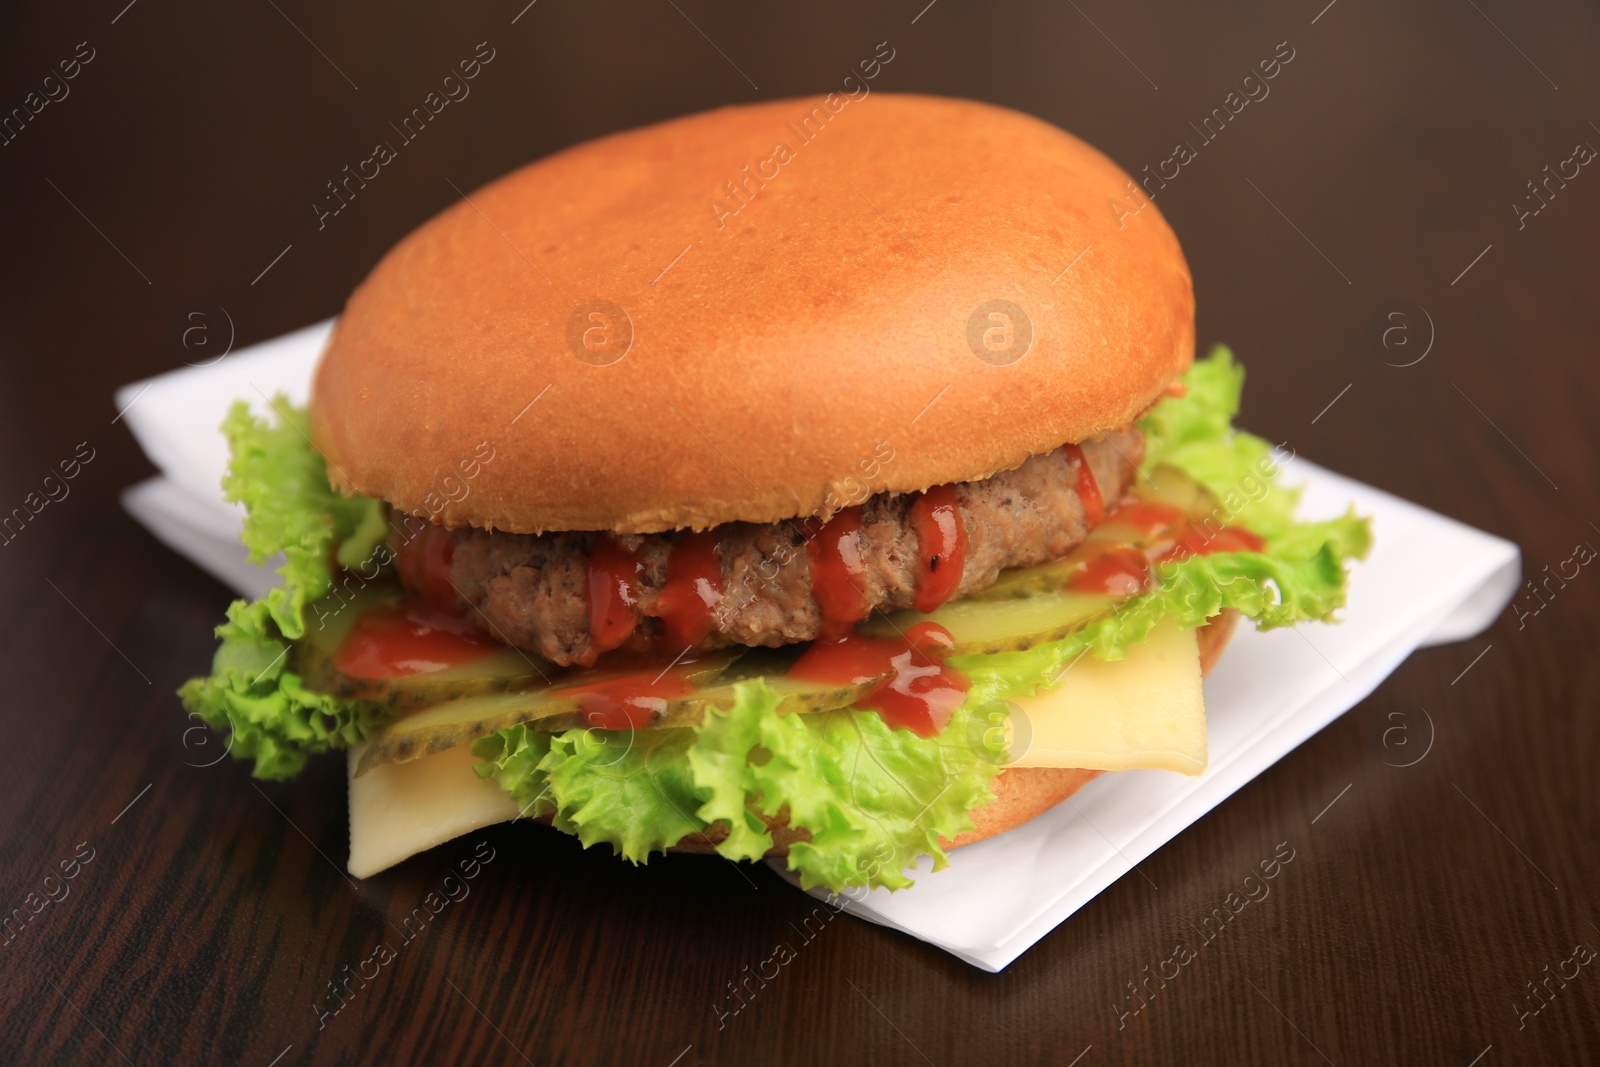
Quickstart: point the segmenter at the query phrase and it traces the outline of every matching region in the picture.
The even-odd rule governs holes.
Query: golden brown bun
[[[1025,823],[1064,801],[1103,771],[1073,768],[1011,768],[1001,772],[990,784],[995,799],[971,812],[974,827],[951,840],[940,840],[945,847],[952,848],[977,842]],[[1230,609],[1215,617],[1197,631],[1202,675],[1208,674],[1217,661],[1236,627],[1239,612]],[[791,842],[810,839],[807,831],[790,828],[785,819],[767,820],[775,842],[767,856],[786,856]],[[691,835],[674,846],[674,850],[701,853],[712,852],[716,843],[726,837],[726,828],[718,824],[705,833]]]
[[[874,92],[831,113],[822,97],[725,108],[579,145],[505,176],[445,210],[394,247],[350,298],[315,379],[311,425],[338,486],[447,523],[523,532],[576,528],[644,532],[824,513],[869,494],[985,477],[1061,445],[1129,424],[1193,358],[1193,295],[1187,266],[1168,224],[1113,162],[1062,130],[1017,112],[970,101]],[[1012,363],[1021,342],[984,360],[969,345],[969,319],[995,299],[1017,305],[1031,323],[1032,345]],[[632,327],[632,348],[615,364],[621,333],[597,353],[568,343],[569,318],[596,299],[622,307]],[[744,180],[745,164],[772,177],[739,209],[724,183]],[[807,143],[794,132],[815,106],[826,119]],[[769,164],[781,143],[793,157]]]

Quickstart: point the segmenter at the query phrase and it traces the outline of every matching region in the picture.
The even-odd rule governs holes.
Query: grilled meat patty
[[[495,638],[563,665],[592,663],[597,654],[590,630],[588,559],[602,532],[562,532],[530,535],[466,528],[455,531],[449,576],[458,593],[478,609],[471,613]],[[1070,447],[1031,457],[1018,468],[952,487],[967,537],[967,552],[956,598],[993,584],[1001,569],[1039,564],[1062,556],[1083,541],[1090,529],[1086,508],[1078,493],[1078,461]],[[712,609],[714,625],[703,645],[779,645],[817,638],[823,627],[823,613],[814,594],[806,542],[819,525],[795,521],[766,524],[730,523],[716,529],[723,595]],[[912,607],[919,537],[908,513],[915,495],[878,494],[860,505],[859,547],[865,568],[862,590],[877,610],[890,611]],[[650,617],[652,604],[666,582],[668,555],[681,533],[616,536],[638,559],[638,607],[643,617],[625,648],[647,648],[660,635],[661,621]],[[1132,481],[1144,447],[1138,429],[1132,427],[1080,445],[1106,506],[1114,506]]]

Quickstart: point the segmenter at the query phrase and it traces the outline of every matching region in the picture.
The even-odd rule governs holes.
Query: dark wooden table
[[[1106,3],[732,6],[684,0],[642,5],[368,3],[337,12],[300,0],[8,6],[0,26],[0,110],[58,98],[7,127],[0,149],[1,512],[23,503],[63,459],[92,454],[68,488],[0,547],[0,906],[31,916],[0,949],[0,1060],[19,1063],[874,1063],[1571,1063],[1600,1061],[1600,966],[1578,963],[1600,940],[1600,789],[1596,788],[1600,568],[1571,562],[1579,542],[1600,547],[1595,296],[1600,283],[1600,169],[1570,161],[1579,142],[1600,149],[1600,16],[1590,4],[1441,0],[1396,9],[1367,0],[1128,9]],[[496,827],[358,884],[345,879],[346,818],[342,761],[328,758],[294,783],[259,785],[231,760],[209,767],[172,690],[207,665],[229,592],[147,535],[119,509],[118,492],[151,471],[111,405],[113,387],[196,358],[180,341],[190,313],[226,308],[244,345],[331,315],[385,248],[457,195],[527,160],[592,136],[710,106],[829,89],[883,40],[896,52],[875,87],[970,96],[1028,110],[1081,134],[1134,172],[1160,167],[1181,140],[1198,149],[1156,200],[1182,238],[1196,278],[1201,341],[1227,340],[1251,368],[1244,422],[1321,463],[1521,543],[1529,575],[1567,574],[1477,640],[1415,654],[1376,693],[1174,841],[996,977],[924,944],[842,917],[807,943],[795,927],[813,905],[767,870],[679,856],[634,869],[537,827]],[[1273,892],[1135,1016],[1115,1010],[1186,929],[1281,841],[1297,850]],[[320,230],[314,202],[483,40],[496,58],[395,162]],[[458,901],[321,1026],[314,1004],[481,840],[495,857]],[[1280,49],[1294,57],[1209,143],[1193,128]],[[719,1020],[729,986],[786,942],[797,957],[740,1012]]]

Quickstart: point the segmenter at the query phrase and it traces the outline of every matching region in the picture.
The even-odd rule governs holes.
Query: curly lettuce
[[[307,757],[362,741],[381,724],[384,710],[372,702],[345,700],[307,690],[289,664],[291,643],[305,634],[305,607],[332,589],[334,564],[353,567],[365,561],[388,533],[379,501],[340,495],[329,483],[325,460],[311,445],[305,412],[280,395],[271,402],[276,420],[257,419],[243,400],[235,403],[221,427],[233,455],[223,486],[226,500],[242,503],[247,511],[240,538],[256,563],[282,553],[281,584],[256,601],[236,600],[216,633],[221,640],[209,676],[191,679],[178,690],[185,708],[214,730],[230,732],[229,752],[236,758],[255,760],[254,776],[277,780],[298,774]]]
[[[1196,362],[1181,378],[1185,394],[1161,400],[1141,422],[1146,447],[1141,469],[1146,474],[1163,462],[1184,471],[1222,500],[1230,521],[1265,537],[1277,536],[1292,525],[1300,490],[1272,483],[1280,465],[1277,451],[1261,437],[1234,429],[1232,422],[1238,412],[1245,374],[1226,346],[1214,346],[1208,358]]]
[[[760,859],[774,843],[765,820],[784,816],[790,827],[808,830],[809,839],[791,843],[788,862],[807,888],[876,885],[899,888],[912,884],[903,871],[925,853],[942,869],[947,859],[940,842],[973,827],[970,811],[993,798],[988,785],[1005,761],[1003,720],[969,702],[938,736],[926,739],[887,725],[875,711],[844,710],[815,714],[777,715],[778,697],[760,679],[737,684],[735,700],[726,711],[712,710],[697,727],[646,731],[572,730],[551,736],[519,725],[474,744],[478,775],[497,780],[527,813],[551,816],[555,827],[577,835],[587,845],[608,842],[625,858],[641,863],[692,833],[724,834],[715,849],[730,860]]]

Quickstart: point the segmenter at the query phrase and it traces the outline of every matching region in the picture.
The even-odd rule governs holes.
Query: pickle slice
[[[430,707],[396,720],[375,736],[357,768],[357,777],[377,765],[405,762],[463,744],[522,723],[550,733],[587,726],[571,691],[577,685],[589,685],[604,679],[591,675],[559,685],[518,692],[473,696]],[[659,729],[698,726],[709,707],[729,708],[736,698],[735,683],[760,677],[778,696],[778,714],[815,713],[850,707],[865,696],[882,679],[876,678],[857,684],[833,684],[790,678],[784,672],[797,656],[794,652],[761,649],[735,664],[736,653],[728,652],[709,658],[685,676],[700,688],[685,696],[668,700],[663,714],[644,729]],[[619,674],[606,677],[623,678],[633,675]]]
[[[374,737],[357,767],[356,777],[379,765],[406,762],[452,748],[519,724],[535,725],[540,729],[553,731],[586,724],[579,717],[580,709],[576,691],[614,680],[659,677],[653,672],[570,673],[558,684],[509,692],[483,693],[435,704],[391,721]],[[719,678],[738,657],[736,650],[716,654],[686,666],[680,675],[695,686],[705,686]],[[672,716],[672,704],[690,701],[694,695],[668,703],[667,718]],[[657,720],[650,729],[664,724]]]
[[[392,722],[373,738],[357,767],[355,776],[360,777],[376,766],[406,762],[455,747],[521,723],[534,724],[545,718],[572,715],[576,710],[575,701],[555,695],[550,688],[464,697],[432,706]]]
[[[1167,504],[1179,507],[1192,519],[1209,514],[1221,504],[1210,490],[1180,469],[1163,463],[1156,466],[1147,478],[1138,478],[1131,490],[1133,496],[1145,502]],[[1107,521],[1115,516],[1114,511]]]
[[[470,662],[441,670],[379,679],[355,678],[342,674],[335,665],[335,655],[358,618],[367,611],[398,605],[403,595],[396,585],[374,584],[352,592],[335,593],[312,604],[306,611],[307,633],[293,648],[291,667],[312,690],[346,698],[375,701],[397,709],[421,707],[465,697],[502,692],[540,684],[556,676],[558,668],[542,658],[505,646],[496,646]]]
[[[1032,567],[1003,570],[994,583],[968,596],[962,602],[1000,604],[1058,593],[1069,585],[1080,566],[1083,554],[1081,546],[1063,558]]]
[[[759,677],[779,697],[776,714],[812,714],[848,708],[867,695],[882,679],[877,677],[863,683],[836,685],[791,678],[781,675],[754,675],[738,679],[742,681]],[[726,709],[732,706],[737,696],[734,681],[720,682],[669,702],[663,714],[644,729],[684,728],[698,726],[704,719],[708,708]],[[537,729],[554,732],[588,726],[573,708],[567,715],[540,720]]]
[[[1114,612],[1123,599],[1107,594],[1079,593],[1060,589],[1003,600],[963,599],[947,603],[929,615],[907,610],[887,616],[878,615],[860,627],[871,636],[887,637],[906,632],[911,626],[925,622],[937,623],[950,633],[953,643],[949,656],[959,656],[1020,651],[1061,639]]]
[[[811,714],[850,707],[863,698],[881,681],[881,677],[854,684],[832,684],[792,678],[781,675],[755,675],[762,679],[767,687],[778,695],[777,714]],[[664,717],[651,728],[695,726],[702,722],[708,707],[724,709],[732,706],[736,697],[735,683],[730,681],[703,689],[687,697],[669,703]]]

